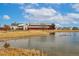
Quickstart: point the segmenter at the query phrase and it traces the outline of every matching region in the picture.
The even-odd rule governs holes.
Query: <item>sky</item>
[[[73,27],[74,26],[79,27],[79,4],[77,3],[0,3],[0,26],[2,26],[6,24],[9,25],[14,22],[21,23],[34,23],[38,24],[39,23],[52,24],[53,23],[57,25],[55,26],[63,27],[67,27],[65,26],[69,27]]]

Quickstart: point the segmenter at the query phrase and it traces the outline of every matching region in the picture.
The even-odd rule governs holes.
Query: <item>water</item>
[[[18,39],[16,40],[12,40],[6,41],[13,47],[20,48],[24,48],[33,49],[31,48],[42,50],[48,53],[49,56],[51,56],[55,55],[53,56],[58,55],[66,55],[67,56],[72,55],[70,56],[75,55],[79,55],[79,32],[59,32],[55,33],[55,35],[43,36],[31,37]],[[0,42],[0,47],[2,47],[3,46],[5,42]]]

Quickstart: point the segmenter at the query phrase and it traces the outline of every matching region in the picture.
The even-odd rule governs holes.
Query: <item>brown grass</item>
[[[0,32],[0,40],[5,39],[5,40],[13,38],[15,38],[26,37],[31,36],[37,36],[48,35],[48,32],[40,30],[41,31],[38,31],[34,30],[36,31],[32,30],[30,31],[20,31],[8,32]]]
[[[30,49],[17,48],[1,48],[0,51],[0,56],[46,56],[47,54],[42,51],[37,50],[33,49],[29,50]]]
[[[8,40],[14,38],[26,37],[33,36],[40,36],[49,35],[49,33],[54,32],[79,32],[79,30],[30,30],[28,31],[15,31],[11,32],[13,31],[10,32],[0,31],[0,40]]]

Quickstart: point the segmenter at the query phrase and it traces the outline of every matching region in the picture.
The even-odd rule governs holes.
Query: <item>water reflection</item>
[[[4,42],[6,43],[2,46],[5,48],[9,48],[10,46],[11,45],[7,42]]]
[[[77,32],[73,32],[71,38],[70,42],[72,42],[72,44],[77,44],[78,43],[79,45],[79,34]]]
[[[41,36],[40,38],[40,42],[46,42],[47,38],[46,36]]]
[[[48,36],[49,39],[53,41],[55,40],[55,35],[52,35]]]
[[[50,55],[79,55],[79,31],[78,33],[76,32],[61,32],[59,33],[55,33],[55,35],[44,36],[30,37],[17,40],[12,40],[6,41],[11,45],[9,46],[20,48],[26,48],[31,49],[31,48],[43,50],[49,54]],[[2,47],[5,42],[0,42],[0,47]]]
[[[55,35],[55,32],[51,32],[50,35]]]
[[[28,42],[28,48],[31,48],[31,37],[29,37]]]

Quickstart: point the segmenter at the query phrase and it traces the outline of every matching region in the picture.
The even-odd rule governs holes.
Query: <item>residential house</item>
[[[28,25],[27,24],[19,23],[12,23],[10,28],[14,30],[27,30],[28,29]]]

